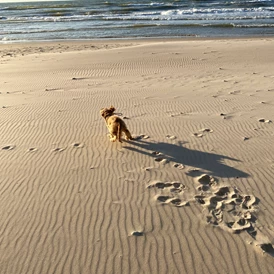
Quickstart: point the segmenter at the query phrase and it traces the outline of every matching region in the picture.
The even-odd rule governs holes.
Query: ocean
[[[43,1],[8,3],[0,2],[0,43],[22,41],[50,40],[95,39],[165,38],[204,37],[235,37],[258,36],[274,36],[274,0],[176,0],[172,1],[156,0],[152,1],[146,0],[111,0],[107,1],[91,0],[80,0],[78,1]]]

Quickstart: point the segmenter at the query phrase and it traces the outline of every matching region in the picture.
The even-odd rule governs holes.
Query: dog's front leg
[[[109,133],[108,136],[109,137],[111,142],[115,142],[117,138],[116,136],[111,133]]]

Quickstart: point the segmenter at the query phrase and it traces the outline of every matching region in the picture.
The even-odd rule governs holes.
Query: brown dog
[[[110,141],[114,142],[118,139],[119,142],[123,142],[121,140],[122,133],[124,132],[127,140],[131,140],[133,139],[129,131],[126,126],[125,122],[119,117],[118,116],[113,114],[115,110],[116,109],[112,106],[109,108],[104,108],[100,110],[100,114],[102,115],[106,122],[107,127],[109,131],[109,133]]]

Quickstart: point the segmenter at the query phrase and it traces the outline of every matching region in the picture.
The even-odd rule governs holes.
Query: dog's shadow
[[[198,169],[206,170],[209,175],[213,176],[229,178],[236,177],[247,178],[249,174],[230,166],[226,165],[222,160],[229,160],[239,162],[241,161],[227,156],[195,150],[184,147],[184,143],[180,141],[175,144],[168,143],[162,142],[151,142],[140,139],[141,140],[128,141],[126,142],[132,146],[124,146],[125,150],[126,149],[156,158],[155,153],[159,152],[162,153],[164,158],[172,162],[192,167]],[[192,176],[197,176],[197,172],[188,172],[187,175]]]

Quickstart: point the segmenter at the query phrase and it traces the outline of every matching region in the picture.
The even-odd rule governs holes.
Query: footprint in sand
[[[135,231],[131,232],[131,235],[134,236],[142,236],[145,234],[143,232],[139,231]]]
[[[65,150],[65,148],[60,148],[58,147],[52,150],[54,152],[61,152]]]
[[[204,174],[199,177],[195,179],[198,181],[199,185],[197,188],[198,191],[207,191],[211,186],[216,185],[217,182],[216,179],[211,176],[207,175],[208,174]]]
[[[239,90],[234,90],[236,91],[229,92],[229,94],[234,95],[241,94],[241,91]]]
[[[172,182],[172,187],[169,189],[171,193],[179,193],[183,192],[186,188],[187,187],[179,182],[174,182],[173,184]]]
[[[199,204],[204,205],[205,203],[204,199],[205,199],[206,196],[204,195],[196,195],[194,196],[195,202],[196,200]]]
[[[160,156],[161,157],[158,157],[154,159],[156,162],[161,162],[159,163],[165,164],[169,162],[169,160],[165,158]]]
[[[211,184],[209,183],[215,180],[212,176],[205,174],[201,175],[201,176],[197,178],[197,181],[201,184],[205,185],[206,184]]]
[[[183,164],[175,163],[174,162],[173,167],[180,169],[180,170],[185,168],[185,166]]]
[[[157,196],[156,199],[160,202],[165,203],[171,198],[168,196]]]
[[[265,123],[271,123],[272,121],[271,120],[267,120],[263,118],[262,118],[258,120],[258,122]]]
[[[182,201],[181,199],[173,197],[168,196],[164,196],[160,195],[161,196],[156,196],[156,200],[162,204],[171,204],[177,207],[181,207],[184,206],[189,205],[189,202],[187,201]]]
[[[157,157],[153,159],[157,162],[161,162],[159,163],[165,164],[169,162],[169,160],[165,158],[161,152],[157,151],[153,151],[151,154]]]
[[[150,171],[154,169],[154,167],[144,167],[143,169],[146,171]]]
[[[220,113],[220,116],[225,120],[233,118],[232,117],[232,116],[224,113]]]
[[[197,137],[198,138],[204,137],[203,136],[203,134],[199,133],[193,133],[193,136]]]
[[[15,148],[15,145],[9,145],[2,147],[2,150],[11,150]]]
[[[38,150],[37,148],[30,148],[29,147],[28,152],[34,152]]]
[[[213,131],[213,130],[208,128],[205,128],[198,130],[198,133],[193,133],[193,136],[198,137],[196,138],[200,138],[203,137],[205,133],[212,133]]]
[[[169,189],[170,192],[176,192],[178,193],[186,189],[186,187],[183,183],[175,181],[176,182],[161,182],[155,181],[157,182],[151,182],[153,183],[149,184],[147,188],[152,188],[154,187],[160,189]]]
[[[78,77],[73,77],[72,80],[83,80],[87,78],[82,78],[84,77],[80,78],[79,77],[77,78]]]
[[[182,206],[182,203],[181,199],[177,198],[174,198],[169,201],[169,202],[176,206]]]
[[[163,182],[155,181],[148,185],[147,188],[156,188],[162,191],[167,191],[174,196],[164,195],[156,195],[155,197],[157,201],[165,204],[169,204],[170,203],[178,207],[180,206],[184,206],[188,204],[188,201],[182,201],[180,198],[176,197],[179,193],[183,192],[186,188],[186,187],[183,183],[175,181],[176,182]]]
[[[169,204],[170,203],[176,206],[177,207],[181,207],[189,205],[189,202],[187,201],[182,201],[181,199],[177,198],[172,198],[169,200]]]
[[[74,143],[71,145],[75,148],[83,148],[84,146],[84,144],[82,143]]]
[[[160,182],[157,181],[153,182],[146,187],[149,188],[155,187],[159,189],[161,189],[168,188],[172,186],[172,183],[168,182]]]
[[[158,156],[163,154],[162,153],[158,151],[154,151],[150,154]]]
[[[195,173],[199,173],[201,171],[199,169],[195,168],[191,168],[189,169],[188,169],[187,173],[191,174]]]
[[[175,140],[177,137],[173,135],[166,135],[166,138],[170,140]]]
[[[149,139],[150,137],[148,135],[140,134],[142,135],[134,136],[133,139],[136,140],[145,139]]]
[[[214,131],[212,129],[206,128],[202,128],[204,129],[200,129],[199,132],[203,132],[203,133],[207,132],[211,133]]]

